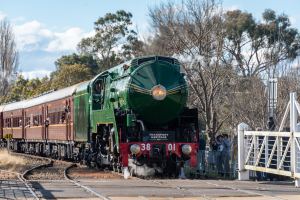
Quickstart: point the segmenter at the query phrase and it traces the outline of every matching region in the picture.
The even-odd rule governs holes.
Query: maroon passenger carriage
[[[1,139],[10,139],[10,148],[14,150],[37,154],[53,154],[54,151],[58,157],[67,157],[71,158],[73,153],[73,148],[70,147],[73,143],[74,136],[73,125],[73,94],[75,91],[77,85],[49,93],[36,98],[22,101],[0,106],[0,135]]]

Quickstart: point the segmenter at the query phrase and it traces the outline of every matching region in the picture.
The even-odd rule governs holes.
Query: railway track
[[[31,194],[34,198],[35,199],[39,199],[38,195],[36,193],[32,187],[24,177],[24,174],[15,172],[7,171],[8,170],[3,170],[1,169],[0,171],[3,172],[8,173],[12,173],[17,176],[18,180],[22,183],[23,183],[26,188]]]
[[[77,186],[81,188],[95,196],[103,200],[111,200],[111,199],[93,190],[87,186],[83,185],[78,181],[73,180],[68,174],[69,169],[74,168],[72,167],[76,167],[76,164],[72,164],[70,165],[65,169],[64,173],[65,179]]]
[[[37,194],[36,192],[28,180],[25,178],[26,174],[30,172],[33,168],[31,170],[27,170],[24,172],[23,173],[15,172],[10,171],[1,169],[0,171],[8,174],[14,174],[21,183],[23,183],[23,184],[33,197],[35,199],[40,199]],[[36,166],[39,167],[43,167],[41,166]]]
[[[67,181],[71,183],[75,186],[81,188],[88,193],[102,200],[109,200],[111,199],[93,190],[87,186],[84,185],[78,181],[72,179],[68,172],[72,168],[76,167],[77,165],[76,164],[64,161],[54,160],[48,158],[30,155],[26,154],[18,153],[12,153],[15,155],[22,156],[39,159],[43,159],[47,160],[47,163],[39,164],[41,165],[34,166],[29,169],[28,169],[22,173],[17,173],[18,175],[18,179],[23,182],[34,197],[36,199],[40,199],[39,195],[35,192],[34,188],[31,186],[31,182],[38,181],[36,180],[38,176],[39,177],[38,179],[43,179],[41,180],[49,179],[55,181],[58,179],[64,178]],[[50,169],[56,166],[54,165],[58,165],[63,168],[63,177],[54,177],[54,180],[52,175],[47,172],[52,170]],[[56,167],[55,172],[59,171],[61,170]],[[17,172],[12,172],[15,173]]]
[[[239,185],[229,182],[220,182],[217,180],[198,180],[158,179],[146,179],[135,177],[130,178],[131,180],[121,182],[122,174],[115,172],[92,170],[82,166],[78,166],[73,163],[24,154],[16,154],[14,155],[29,157],[34,160],[40,160],[38,164],[34,164],[34,166],[28,167],[22,171],[16,171],[0,170],[0,175],[2,172],[4,179],[8,180],[3,182],[4,186],[10,180],[16,180],[21,187],[26,189],[32,199],[48,199],[47,194],[47,190],[54,191],[61,187],[66,187],[61,190],[59,197],[53,193],[53,198],[75,198],[78,193],[81,198],[91,198],[105,200],[109,200],[124,195],[128,195],[128,197],[136,195],[138,199],[150,199],[156,195],[160,195],[164,196],[167,192],[173,197],[189,198],[196,197],[201,197],[201,199],[211,200],[216,198],[215,193],[209,190],[215,191],[220,190],[224,192],[225,197],[231,197],[231,192],[242,197],[264,198],[281,200],[286,198],[279,197],[275,194],[267,192],[268,188],[263,186],[259,189],[248,188],[248,186]],[[132,191],[131,187],[139,187],[140,192]],[[56,172],[57,176],[53,176],[49,171]],[[199,192],[203,185],[205,192]],[[63,195],[70,190],[73,191],[65,196]],[[124,188],[120,192],[116,187]],[[148,192],[155,189],[153,194]]]
[[[36,199],[41,199],[35,191],[30,182],[27,178],[28,175],[33,171],[37,169],[39,169],[45,167],[51,166],[53,163],[52,159],[41,157],[25,154],[16,153],[12,153],[10,154],[24,156],[26,157],[38,159],[45,160],[47,161],[47,163],[39,164],[41,165],[34,166],[29,169],[28,169],[22,173],[17,173],[17,175],[18,179],[22,182],[34,197]]]

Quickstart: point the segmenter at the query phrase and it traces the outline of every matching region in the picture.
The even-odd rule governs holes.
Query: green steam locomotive
[[[134,59],[103,72],[91,80],[80,84],[31,99],[6,105],[0,106],[0,136],[4,139],[10,138],[11,144],[10,148],[14,150],[56,157],[68,158],[77,161],[81,161],[90,166],[110,166],[116,170],[129,168],[132,173],[137,173],[136,168],[141,167],[147,167],[161,173],[177,173],[180,166],[186,161],[190,166],[195,167],[197,163],[198,135],[198,110],[187,108],[188,87],[184,75],[180,70],[180,64],[176,58],[157,56],[148,56]]]

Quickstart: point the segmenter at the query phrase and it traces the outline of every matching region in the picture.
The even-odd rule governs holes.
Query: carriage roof
[[[65,88],[55,91],[30,99],[17,102],[15,102],[0,106],[0,112],[4,112],[16,110],[21,109],[28,108],[39,105],[57,100],[63,99],[72,96],[76,91],[76,89],[81,85],[86,83],[84,82],[85,83],[81,83]]]
[[[15,110],[22,109],[25,104],[25,101],[18,101],[20,102],[15,102],[3,105],[0,107],[0,112],[12,111]]]

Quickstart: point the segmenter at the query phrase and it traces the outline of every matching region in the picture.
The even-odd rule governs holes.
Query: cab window
[[[105,86],[105,79],[100,79],[96,81],[95,82],[93,86],[93,110],[96,110],[103,109],[104,100]]]

